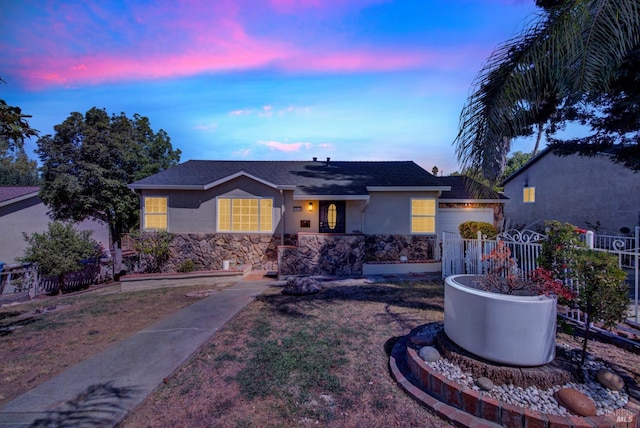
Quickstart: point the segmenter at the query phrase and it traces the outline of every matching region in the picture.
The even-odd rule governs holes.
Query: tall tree
[[[75,111],[61,124],[54,126],[55,136],[47,135],[39,139],[37,152],[40,158],[43,183],[39,196],[50,208],[53,219],[79,221],[89,218],[95,218],[108,224],[113,243],[119,242],[121,234],[129,231],[137,225],[139,220],[139,199],[128,189],[127,184],[171,167],[179,162],[181,151],[173,149],[169,138],[165,131],[152,132],[148,118],[135,114],[131,120],[124,114],[109,116],[105,110],[93,107],[83,115]]]
[[[38,183],[37,164],[35,161],[29,159],[24,150],[24,140],[38,135],[38,131],[30,127],[27,119],[32,116],[23,114],[20,107],[12,106],[8,105],[5,100],[0,99],[0,185],[34,185]],[[0,84],[4,82],[0,77]]]
[[[623,67],[623,63],[640,43],[640,0],[539,0],[538,5],[544,8],[536,21],[519,35],[501,45],[490,57],[474,82],[475,88],[461,114],[459,134],[454,142],[458,158],[463,166],[482,170],[485,177],[491,181],[497,180],[504,166],[513,138],[530,135],[544,123],[558,120],[555,116],[560,109],[582,102],[587,97],[608,93]]]

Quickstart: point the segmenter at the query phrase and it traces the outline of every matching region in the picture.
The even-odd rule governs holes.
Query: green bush
[[[157,231],[147,231],[131,234],[134,248],[138,253],[142,255],[146,264],[145,272],[161,272],[164,264],[168,261],[170,253],[170,245],[173,239],[173,235],[171,233],[161,230]]]
[[[44,276],[56,276],[60,285],[59,292],[62,292],[65,275],[82,269],[82,260],[99,257],[99,246],[91,237],[92,231],[85,230],[77,232],[72,223],[56,222],[49,223],[47,232],[41,233],[34,233],[30,236],[23,232],[24,238],[28,245],[24,252],[24,256],[19,260],[23,262],[30,262],[35,264],[40,274]]]
[[[196,268],[195,262],[191,259],[187,259],[184,261],[178,266],[177,271],[183,273],[193,272]]]
[[[459,225],[459,231],[461,236],[465,239],[477,239],[477,232],[480,231],[482,235],[489,239],[494,238],[498,233],[497,229],[491,224],[486,222],[470,221],[463,223]]]

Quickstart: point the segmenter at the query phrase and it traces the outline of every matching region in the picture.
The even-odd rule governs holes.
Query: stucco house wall
[[[173,233],[217,233],[217,219],[216,198],[225,196],[260,197],[273,198],[273,217],[274,233],[280,233],[281,227],[281,214],[282,196],[278,190],[245,177],[239,177],[208,190],[141,190],[141,197],[168,197],[168,232]]]
[[[369,204],[366,209],[365,214],[365,219],[364,232],[368,234],[398,234],[402,235],[411,233],[411,198],[434,198],[437,205],[437,198],[440,192],[425,192],[419,191],[409,192],[399,191],[397,192],[371,192]],[[436,225],[437,223],[437,214],[436,216]]]
[[[402,262],[401,258],[414,262],[436,259],[439,255],[437,248],[438,201],[446,192],[449,202],[501,201],[494,196],[470,196],[464,177],[435,177],[414,163],[389,161],[372,162],[320,162],[315,159],[311,161],[190,161],[128,185],[141,196],[142,217],[144,221],[144,197],[155,196],[167,197],[167,230],[175,236],[167,268],[174,268],[190,258],[200,268],[220,268],[224,259],[252,265],[254,269],[276,270],[301,273],[314,272],[360,274],[364,264],[375,263],[381,264]],[[271,232],[217,232],[217,198],[222,196],[244,198],[269,198],[273,199],[272,226]],[[412,234],[412,202],[414,198],[433,198],[435,221],[433,233]],[[320,227],[321,205],[323,210],[322,217],[329,227]],[[334,219],[339,227],[329,226]],[[330,202],[337,202],[330,211]],[[344,231],[342,225],[344,205]]]
[[[504,206],[505,218],[514,224],[529,225],[546,220],[555,220],[571,223],[582,228],[593,228],[599,223],[599,232],[618,233],[622,227],[626,227],[632,230],[640,224],[640,175],[621,165],[611,161],[608,155],[599,155],[592,157],[573,155],[560,157],[549,151],[545,151],[507,179],[504,183],[504,193],[509,198]],[[526,186],[535,187],[535,202],[527,203],[523,202],[523,190]]]
[[[36,233],[44,233],[48,228],[48,224],[52,221],[47,214],[48,209],[36,195],[25,199],[0,207],[0,239],[2,243],[0,247],[0,261],[9,264],[19,263],[17,258],[23,257],[27,245],[22,233],[29,235]],[[75,225],[76,230],[93,230],[92,238],[103,245],[107,250],[110,246],[108,227],[102,223],[94,220],[87,220]]]

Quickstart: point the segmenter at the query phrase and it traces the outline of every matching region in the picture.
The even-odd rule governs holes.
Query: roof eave
[[[370,192],[394,192],[427,191],[450,191],[452,186],[367,186],[366,189]]]
[[[36,197],[39,195],[39,191],[36,191],[10,199],[0,202],[0,207],[8,206],[9,205],[22,201]]]

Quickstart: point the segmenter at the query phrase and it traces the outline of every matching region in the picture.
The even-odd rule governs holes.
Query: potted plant
[[[503,241],[498,241],[496,248],[488,255],[483,258],[487,265],[487,275],[456,275],[445,278],[445,306],[444,329],[448,337],[464,349],[484,359],[498,363],[519,366],[537,366],[546,364],[555,358],[555,344],[557,305],[556,295],[545,281],[546,277],[537,276],[522,278],[509,249]]]

